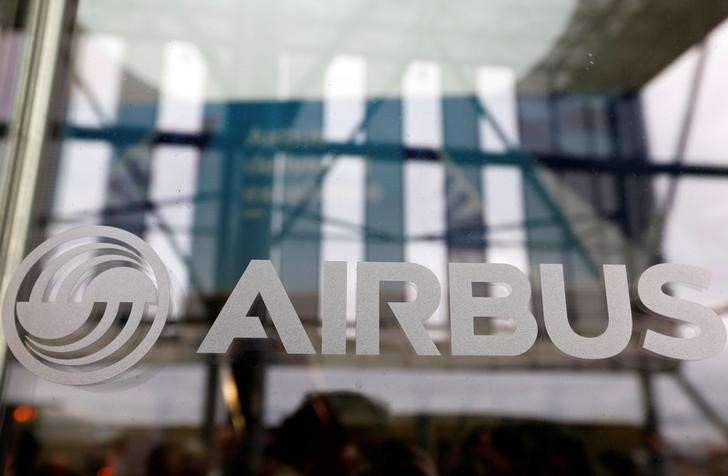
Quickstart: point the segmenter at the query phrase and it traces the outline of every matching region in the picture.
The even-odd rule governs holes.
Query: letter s
[[[726,331],[721,318],[712,310],[702,305],[665,294],[662,289],[665,284],[673,282],[687,285],[699,290],[703,290],[709,287],[711,279],[710,272],[701,268],[685,265],[664,263],[650,267],[640,276],[637,289],[641,303],[652,312],[667,317],[687,322],[698,327],[699,334],[693,338],[672,337],[650,330],[646,332],[643,348],[654,353],[675,359],[696,360],[714,356],[722,351],[726,342]]]

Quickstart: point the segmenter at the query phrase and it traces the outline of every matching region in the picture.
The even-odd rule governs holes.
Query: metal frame
[[[0,199],[4,213],[0,215],[0,304],[4,298],[5,290],[12,274],[24,256],[36,199],[36,190],[38,173],[47,145],[46,139],[50,128],[50,120],[62,42],[71,0],[56,0],[52,1],[32,0],[29,6],[27,28],[27,44],[25,48],[18,81],[17,102],[14,106],[14,122],[9,124],[7,153],[0,179]],[[5,357],[5,339],[0,328],[0,363],[4,369]]]

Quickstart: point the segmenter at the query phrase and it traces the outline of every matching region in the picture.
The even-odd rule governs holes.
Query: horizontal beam
[[[67,126],[64,131],[67,139],[88,140],[98,140],[129,147],[140,144],[163,145],[186,145],[200,148],[246,150],[253,154],[270,154],[281,152],[297,155],[343,155],[366,156],[376,160],[440,160],[443,152],[459,163],[525,166],[540,165],[553,170],[612,174],[616,175],[643,176],[665,175],[674,177],[687,176],[728,177],[728,166],[701,163],[653,162],[644,156],[598,157],[582,155],[559,154],[513,150],[500,153],[494,153],[471,149],[445,147],[441,149],[405,147],[395,143],[358,144],[322,141],[314,137],[299,138],[287,137],[277,140],[267,139],[257,140],[229,135],[216,135],[205,132],[192,134],[159,131],[153,132],[143,128],[117,127],[94,128]]]

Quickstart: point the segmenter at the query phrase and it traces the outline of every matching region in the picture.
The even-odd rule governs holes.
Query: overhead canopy
[[[400,96],[403,71],[412,61],[431,61],[442,67],[444,94],[470,94],[474,89],[474,70],[481,66],[507,67],[518,76],[525,75],[550,50],[568,24],[577,0],[473,0],[454,3],[435,0],[374,1],[352,0],[325,3],[291,0],[276,2],[261,0],[241,2],[205,2],[164,0],[155,2],[102,0],[81,2],[78,14],[81,27],[91,33],[112,34],[123,40],[126,48],[125,69],[155,89],[159,83],[161,50],[168,41],[188,41],[199,50],[209,72],[208,100],[231,101],[280,98],[280,76],[287,76],[286,94],[291,98],[321,98],[325,69],[337,55],[354,55],[363,59],[367,69],[367,92],[369,96]]]
[[[698,9],[694,2],[654,0],[636,0],[632,1],[610,0],[595,1],[581,0],[573,16],[557,42],[552,45],[549,51],[521,81],[521,89],[541,91],[545,90],[584,91],[638,90],[676,59],[682,53],[700,41],[728,16],[728,2],[717,0],[701,1]]]

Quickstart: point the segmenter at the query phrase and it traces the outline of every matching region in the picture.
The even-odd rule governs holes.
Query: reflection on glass
[[[557,351],[542,326],[538,265],[560,262],[564,267],[570,323],[581,335],[600,335],[607,323],[601,264],[626,263],[631,281],[654,262],[671,261],[701,266],[713,272],[713,287],[702,293],[676,287],[672,292],[726,313],[725,227],[720,200],[725,187],[726,68],[720,61],[728,45],[727,8],[710,0],[699,7],[675,2],[502,1],[448,6],[434,1],[316,6],[308,3],[79,2],[73,33],[65,117],[56,130],[62,145],[44,164],[39,179],[53,183],[50,203],[39,207],[33,224],[38,236],[49,236],[80,224],[106,224],[142,236],[162,258],[173,277],[177,310],[131,386],[64,387],[38,379],[10,358],[4,375],[1,449],[7,474],[158,475],[162,474],[371,475],[664,474],[721,473],[728,465],[728,406],[723,399],[725,356],[688,364],[644,353],[639,335],[646,327],[690,336],[687,326],[634,309],[635,335],[623,353],[604,361],[576,360]],[[264,320],[270,340],[237,340],[225,356],[206,356],[194,351],[251,259],[271,259],[314,346],[320,351],[320,276],[324,260],[347,261],[347,355],[287,356],[269,319]],[[452,357],[447,296],[447,262],[507,262],[527,273],[534,288],[532,308],[539,321],[539,338],[531,351],[516,357]],[[413,299],[413,288],[392,282],[382,286],[381,356],[371,358],[354,355],[356,261],[412,261],[432,269],[443,287],[440,305],[426,327],[442,356],[417,357],[385,302]],[[508,320],[482,318],[474,326],[481,335],[513,332]],[[0,43],[0,78],[12,76],[13,66],[5,67],[14,43],[3,28]],[[13,93],[0,83],[0,122]],[[480,296],[501,296],[502,285],[473,289]],[[249,313],[264,316],[266,308],[255,305]]]

